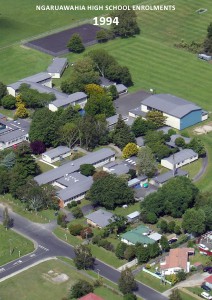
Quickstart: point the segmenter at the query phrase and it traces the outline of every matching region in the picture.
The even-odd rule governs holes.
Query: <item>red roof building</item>
[[[90,293],[78,299],[79,300],[104,300],[104,299],[98,296],[93,293]]]

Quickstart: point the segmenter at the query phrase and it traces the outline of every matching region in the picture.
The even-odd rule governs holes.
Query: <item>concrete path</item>
[[[120,148],[111,143],[108,145],[108,146],[114,150],[115,150],[117,158],[118,157],[122,157],[122,152]]]
[[[197,182],[203,175],[205,172],[207,168],[208,162],[208,156],[206,153],[206,156],[202,158],[202,165],[200,170],[196,176],[192,179],[194,181],[192,182]]]

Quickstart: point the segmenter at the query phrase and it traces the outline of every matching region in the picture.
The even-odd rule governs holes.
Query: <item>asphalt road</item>
[[[62,256],[67,257],[73,259],[75,255],[74,250],[72,246],[64,242],[59,239],[51,232],[52,228],[49,224],[37,224],[30,221],[11,211],[9,211],[10,217],[14,219],[14,227],[13,229],[29,238],[34,241],[36,246],[36,250],[32,253],[24,256],[0,267],[0,282],[5,278],[37,263],[40,261],[53,257],[58,256]],[[94,270],[102,276],[112,281],[113,282],[117,283],[120,276],[120,272],[104,263],[96,259],[95,262]],[[138,283],[138,287],[137,294],[143,298],[147,300],[163,300],[168,299],[158,292],[152,289],[145,285]],[[2,222],[3,210],[4,206],[0,204],[0,222]]]

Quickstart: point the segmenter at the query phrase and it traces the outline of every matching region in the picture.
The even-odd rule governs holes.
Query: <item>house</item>
[[[191,270],[190,269],[189,255],[194,254],[194,248],[175,248],[177,249],[172,249],[169,251],[169,255],[165,257],[165,261],[164,261],[160,263],[160,268],[162,272],[162,274],[167,275],[174,274],[182,270],[187,273]]]
[[[126,86],[122,84],[116,84],[116,88],[119,95],[122,95],[128,93],[128,90]]]
[[[86,192],[90,189],[93,183],[93,178],[91,177],[87,177],[79,173],[76,172],[69,175],[63,177],[57,180],[53,185],[56,186],[63,187],[58,191],[57,192],[57,197],[59,200],[59,204],[62,208],[72,201],[78,201],[82,200],[85,196]]]
[[[93,293],[90,293],[78,299],[79,300],[104,300],[104,299],[100,297]]]
[[[42,155],[42,160],[47,161],[45,162],[53,163],[59,160],[66,158],[66,157],[70,156],[71,153],[71,149],[69,147],[63,146],[59,146],[55,148],[45,152]]]
[[[138,211],[136,211],[126,216],[129,223],[133,223],[139,220],[140,214],[140,212]]]
[[[146,116],[147,112],[141,111],[140,105],[139,107],[134,108],[129,110],[129,116],[134,118],[141,117],[144,119],[146,119]]]
[[[87,102],[87,95],[83,92],[77,92],[75,93],[69,95],[63,94],[63,97],[61,97],[49,103],[49,110],[53,111],[54,112],[58,110],[60,107],[65,108],[72,104],[74,106],[79,104],[82,110]]]
[[[150,183],[156,186],[158,186],[160,187],[165,183],[172,178],[179,176],[183,176],[188,177],[188,172],[179,168],[174,171],[176,172],[174,172],[171,170],[165,173],[159,175],[155,177],[150,180]]]
[[[162,236],[162,235],[156,232],[152,232],[154,233],[151,233],[148,237],[156,242],[159,242]]]
[[[80,166],[83,164],[91,164],[95,167],[100,167],[109,162],[115,160],[115,152],[108,148],[103,148],[99,150],[88,154],[84,156],[73,161],[71,161],[57,168],[50,170],[35,177],[34,178],[36,182],[40,185],[49,183],[53,183],[58,179],[63,177],[67,174],[71,174],[80,170]]]
[[[62,75],[64,71],[67,67],[68,66],[68,62],[67,58],[63,58],[55,57],[52,62],[47,69],[48,74],[51,75],[52,78],[61,78]]]
[[[144,245],[153,244],[155,241],[153,239],[149,238],[148,234],[151,232],[149,228],[143,225],[141,225],[136,228],[125,233],[120,235],[121,239],[121,241],[129,245],[135,245],[136,243],[140,243]]]
[[[166,119],[166,125],[170,126],[177,129],[182,130],[188,127],[196,124],[202,121],[207,117],[201,107],[200,107],[193,103],[181,98],[168,94],[155,94],[141,101],[141,111],[144,113],[154,110],[162,112]]]
[[[2,120],[0,120],[0,150],[3,150],[10,147],[20,143],[24,141],[28,141],[28,136],[30,125],[28,121],[20,119],[15,120],[11,121],[6,121]]]
[[[46,72],[42,72],[22,79],[18,81],[7,86],[7,90],[9,95],[11,95],[15,97],[18,94],[21,84],[25,83],[30,85],[34,83],[35,84],[37,84],[51,88],[52,88],[52,77]]]
[[[99,79],[100,81],[100,85],[103,87],[108,88],[112,85],[115,85],[116,83],[112,81],[110,81],[110,80],[106,78],[101,76]]]
[[[175,154],[161,160],[161,165],[171,170],[176,169],[192,162],[198,159],[198,154],[192,150],[190,149],[185,149],[175,153]]]
[[[133,188],[142,186],[143,184],[148,182],[148,177],[145,175],[141,175],[136,178],[134,178],[128,181],[128,187],[129,187]]]
[[[86,215],[85,217],[87,220],[87,224],[92,226],[95,227],[101,228],[105,227],[110,224],[113,220],[114,215],[112,213],[102,209],[98,209],[100,210],[95,211],[90,214]]]
[[[205,285],[209,287],[211,290],[212,288],[212,275],[208,276],[208,277],[204,279],[205,283]]]
[[[115,126],[118,121],[119,115],[117,114],[115,115],[114,115],[110,117],[106,118],[107,124],[108,124],[108,128],[109,130],[113,130]],[[128,117],[126,116],[122,116],[122,120],[127,121],[128,119]]]
[[[122,163],[118,163],[114,161],[112,162],[111,162],[103,166],[103,171],[105,171],[112,174],[120,175],[127,174],[129,172],[129,168],[127,164]]]
[[[166,145],[170,147],[170,148],[174,148],[178,146],[176,145],[175,142],[177,138],[182,138],[184,140],[185,144],[189,144],[191,140],[191,138],[184,137],[179,134],[175,134],[170,137],[170,141],[165,143],[167,144]]]

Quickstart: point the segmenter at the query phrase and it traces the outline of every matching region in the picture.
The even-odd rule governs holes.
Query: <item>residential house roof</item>
[[[159,184],[163,184],[164,183],[170,179],[178,176],[187,176],[188,174],[188,172],[179,168],[179,169],[176,170],[174,174],[172,170],[165,173],[157,176],[153,178],[154,181]]]
[[[112,221],[114,215],[112,213],[102,209],[100,209],[96,211],[91,213],[91,214],[86,215],[85,217],[102,228],[103,227],[105,227],[110,224],[110,221]]]
[[[5,135],[0,135],[0,142],[1,142],[5,143],[15,139],[17,139],[23,136],[25,136],[29,133],[27,131],[20,129],[16,129],[18,130],[14,130],[4,134]]]
[[[204,279],[204,281],[209,283],[212,284],[212,275],[208,276],[208,277]]]
[[[129,109],[129,113],[132,113],[136,115],[136,116],[140,116],[144,118],[146,117],[147,112],[141,111],[141,107],[140,106],[135,108],[134,108],[130,110]]]
[[[68,95],[65,94],[66,96],[62,98],[55,100],[50,103],[59,108],[60,107],[66,106],[77,101],[79,101],[87,98],[87,95],[83,92],[78,92]]]
[[[167,144],[167,145],[172,147],[176,147],[176,146],[175,142],[178,137],[179,139],[179,137],[184,139],[185,143],[185,144],[189,144],[191,140],[191,138],[184,137],[179,134],[175,134],[170,137],[170,141],[165,143]]]
[[[63,58],[55,57],[52,62],[47,69],[47,72],[50,73],[61,73],[67,64],[68,61],[67,58]]]
[[[47,172],[41,174],[33,178],[40,184],[40,185],[52,182],[62,177],[66,174],[70,174],[79,170],[80,169],[80,165],[85,164],[95,164],[100,161],[107,158],[114,157],[116,153],[112,150],[108,148],[103,148],[99,150],[88,154],[80,158],[73,161],[71,161],[57,168],[51,170]]]
[[[66,188],[65,189],[61,189],[57,194],[58,197],[65,202],[72,198],[85,194],[90,188],[93,183],[93,181],[92,177],[87,177],[82,181],[72,181],[72,184]]]
[[[29,131],[30,125],[30,124],[28,121],[20,119],[16,119],[18,120],[7,121],[1,120],[1,122],[0,123],[6,126],[6,128],[1,130],[0,131],[0,141],[4,143],[10,142],[11,140],[15,141],[14,140],[19,138],[23,136],[27,136]]]
[[[176,164],[181,163],[181,162],[186,160],[187,159],[191,158],[195,156],[198,156],[198,154],[191,149],[184,149],[178,152],[173,155],[172,155],[167,158],[161,159],[164,160],[165,160],[171,163],[172,164]]]
[[[126,218],[133,219],[137,217],[140,216],[140,212],[138,211],[136,211],[132,213],[126,216],[128,217]]]
[[[169,255],[165,257],[165,264],[162,263],[160,266],[162,270],[167,269],[174,268],[178,268],[186,270],[187,268],[188,255],[194,253],[194,249],[192,248],[175,248],[177,249],[172,249],[169,251]]]
[[[151,240],[147,235],[150,231],[151,230],[147,227],[143,225],[141,225],[136,228],[121,235],[121,238],[128,241],[129,242],[133,244],[139,243],[146,244],[152,244],[155,242],[152,238]]]
[[[93,293],[90,293],[78,299],[79,300],[104,300],[104,299],[98,296]]]
[[[60,156],[67,153],[71,151],[72,150],[68,147],[64,146],[59,146],[55,148],[50,150],[43,153],[43,155],[45,155],[51,158],[52,159],[56,157]]]
[[[108,126],[110,126],[116,124],[118,120],[119,116],[119,114],[115,114],[117,115],[114,115],[110,117],[106,118],[106,120],[108,124]],[[128,119],[128,116],[122,116],[122,118],[124,121]]]
[[[104,77],[99,77],[100,81],[100,85],[106,87],[110,87],[108,86],[114,85],[114,82],[113,82],[108,79]]]
[[[141,104],[148,106],[152,108],[163,112],[176,117],[181,118],[193,111],[201,110],[201,108],[193,103],[181,98],[168,94],[155,94],[148,97],[148,98],[141,101]]]
[[[161,239],[162,235],[156,232],[152,233],[149,235],[149,238],[153,239],[155,241],[159,241]]]

